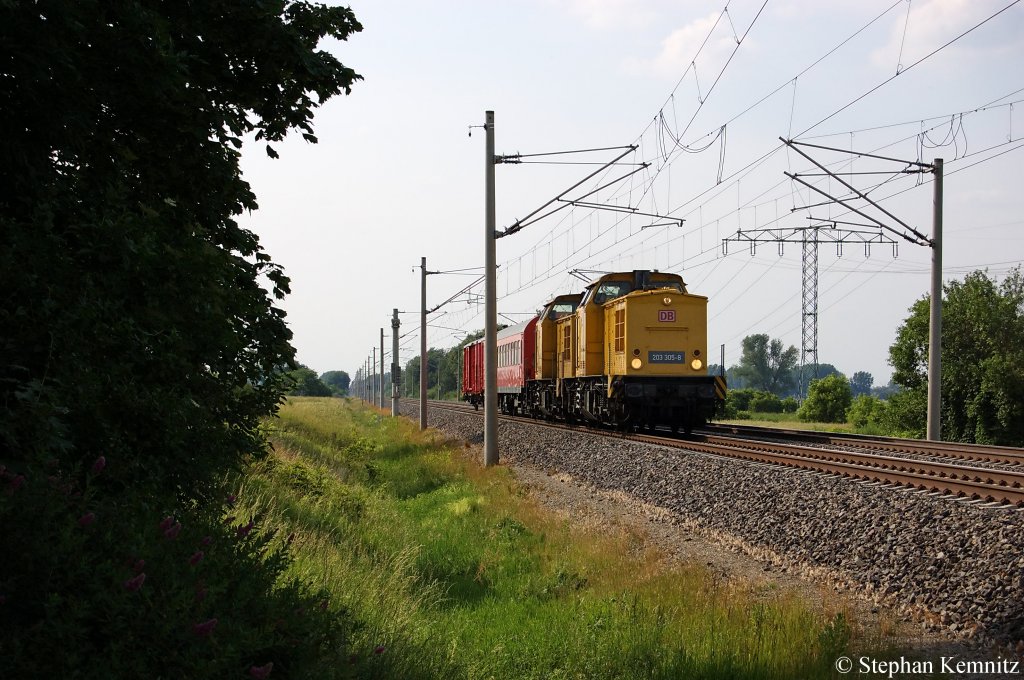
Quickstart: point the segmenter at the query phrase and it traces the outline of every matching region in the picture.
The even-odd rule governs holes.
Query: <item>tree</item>
[[[851,389],[854,396],[868,395],[872,393],[873,377],[871,373],[863,371],[859,371],[854,373],[850,380]]]
[[[320,380],[330,388],[335,395],[340,396],[347,396],[351,380],[348,373],[339,369],[334,371],[327,371],[320,376]]]
[[[802,367],[797,367],[794,371],[795,375],[799,377],[802,369],[803,372],[803,379],[808,382],[815,379],[819,379],[841,373],[835,366],[829,363],[821,363],[817,364],[808,364]]]
[[[951,281],[944,286],[945,298],[942,315],[942,357],[941,414],[942,438],[948,440],[1018,446],[1024,445],[1024,280],[1018,267],[1000,282],[980,271],[970,274],[962,281]],[[898,329],[896,339],[890,349],[890,363],[894,369],[893,381],[912,394],[900,394],[899,408],[890,408],[890,415],[897,419],[892,425],[903,431],[922,432],[926,407],[929,307],[929,299],[927,295],[910,307],[910,315]]]
[[[316,45],[325,37],[343,39],[360,28],[350,10],[291,0],[192,2],[141,0],[41,0],[0,3],[3,36],[0,51],[0,400],[0,450],[6,479],[13,469],[25,487],[19,495],[0,493],[0,545],[4,545],[3,593],[18,593],[0,617],[5,676],[220,677],[239,674],[249,659],[273,654],[279,668],[302,676],[294,646],[340,654],[348,635],[325,637],[323,629],[289,627],[289,650],[266,624],[297,610],[313,614],[315,600],[295,596],[307,587],[289,574],[287,550],[272,545],[272,526],[243,537],[260,517],[223,521],[226,473],[267,450],[261,422],[278,407],[294,357],[284,312],[275,305],[289,290],[288,278],[235,218],[258,207],[239,165],[243,137],[270,146],[296,130],[311,142],[313,109],[351,86],[358,76]],[[180,644],[199,614],[199,599],[210,612],[232,611],[224,640],[197,655]],[[144,556],[152,580],[128,608],[123,596],[141,587],[144,570],[122,587],[131,555]],[[207,558],[190,569],[186,557],[206,534]],[[93,673],[80,662],[89,658],[107,658],[110,667]]]
[[[844,422],[846,418],[846,411],[851,406],[852,394],[849,381],[840,374],[812,381],[809,387],[808,396],[798,411],[798,416],[801,420],[813,422]]]
[[[37,3],[0,3],[4,32],[0,159],[0,395],[0,445],[26,462],[56,456],[75,466],[105,454],[120,475],[200,495],[243,455],[263,449],[259,420],[276,409],[286,379],[277,367],[292,364],[294,355],[283,313],[274,303],[289,291],[289,279],[261,248],[256,235],[238,226],[235,216],[259,207],[238,166],[243,137],[251,135],[276,157],[272,145],[295,129],[312,143],[312,110],[350,87],[360,76],[316,46],[325,36],[342,40],[361,27],[349,9],[289,0],[208,3],[77,0],[50,0]]]
[[[781,340],[777,339],[771,340],[767,334],[756,334],[745,337],[742,343],[743,350],[739,366],[730,371],[747,387],[780,395],[784,394],[792,387],[794,380],[793,369],[797,366],[798,352],[794,345],[785,350]]]
[[[874,386],[871,391],[871,395],[880,398],[878,399],[888,400],[900,391],[900,387],[891,381],[888,384],[883,386]]]
[[[331,388],[320,380],[315,371],[299,363],[297,368],[289,372],[289,378],[293,384],[288,390],[288,394],[296,396],[306,396],[321,397],[332,396],[332,392]]]

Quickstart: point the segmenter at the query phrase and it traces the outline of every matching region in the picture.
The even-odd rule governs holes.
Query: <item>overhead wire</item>
[[[740,175],[745,171],[749,169],[755,169],[768,158],[774,155],[782,146],[773,149],[767,153],[756,159],[739,170],[732,173],[728,176],[723,178],[720,171],[717,178],[716,187],[710,187],[699,194],[693,197],[672,209],[671,213],[676,213],[681,209],[693,205],[695,201],[699,200],[710,191],[712,191],[723,181],[728,182]],[[896,6],[904,0],[900,0],[891,6],[862,27],[856,32],[847,38],[827,53],[801,72],[801,74],[805,73],[858,35],[891,11]],[[1010,7],[1017,3],[1015,2],[1008,5],[998,12],[966,31],[915,62],[899,72],[902,73],[918,65],[924,61],[955,42],[980,26],[984,24]],[[799,137],[816,128],[845,109],[848,108],[892,80],[892,78],[889,78],[845,105],[828,116],[819,121],[798,135]],[[672,109],[673,119],[677,121],[677,115],[675,109],[675,96],[676,92],[688,73],[694,66],[695,59],[694,59],[679,80],[666,101],[666,105],[671,105]],[[789,79],[782,84],[779,88],[763,98],[730,120],[734,120],[752,109],[775,93],[780,89],[790,83],[794,82],[795,79]],[[646,183],[648,189],[643,190],[645,194],[650,190],[661,171],[658,169],[648,170],[650,178]],[[602,230],[599,224],[597,238],[600,238],[608,234],[612,228],[616,228],[620,226],[622,220],[616,220],[613,227]],[[537,242],[539,243],[533,247],[535,248],[541,245],[550,245],[553,241],[548,237],[551,235],[546,235]],[[574,229],[585,220],[570,220],[568,222],[570,229]],[[572,261],[573,257],[573,253],[569,253],[563,258],[559,258],[559,263]],[[597,251],[597,253],[591,253],[591,255],[600,253],[611,248],[616,244],[620,243],[623,239],[616,239],[614,244]],[[661,112],[661,122],[664,127],[667,127],[669,123],[664,116],[664,112]],[[714,25],[705,38],[702,48],[706,44],[714,30]],[[1012,93],[992,101],[989,105],[996,103],[1016,93]],[[693,234],[693,230],[682,233],[681,238],[685,238]],[[716,21],[715,26],[719,25],[718,24],[725,15],[724,11]],[[881,186],[897,178],[894,176],[877,186]],[[527,253],[524,253],[515,258],[522,261]],[[678,136],[673,136],[674,140],[681,141],[682,133]],[[631,232],[624,238],[630,238],[638,232]],[[552,279],[554,275],[550,275],[543,278],[544,281]],[[563,225],[568,221],[564,218],[558,223]],[[723,130],[720,126],[717,134],[722,135]],[[588,241],[584,246],[589,248],[592,244]],[[713,262],[719,258],[710,259],[707,263]],[[708,147],[714,144],[714,138],[708,145]],[[1009,149],[1003,153],[1009,153],[1015,149]],[[984,162],[990,159],[981,159],[978,163]],[[517,290],[511,290],[509,294],[514,294]],[[721,78],[721,71],[715,83]],[[732,19],[730,14],[728,16],[731,25]],[[733,26],[734,37],[736,34],[734,24]],[[966,169],[976,164],[962,168]],[[691,118],[691,122],[687,124],[689,126],[694,118]],[[708,93],[713,89],[709,87]],[[715,135],[716,133],[712,131],[711,135]],[[749,33],[750,28],[744,34]],[[706,101],[706,97],[700,97]],[[1011,104],[1003,104],[1008,107]],[[966,155],[959,158],[966,158]],[[728,10],[728,4],[725,9]],[[528,287],[532,288],[533,284]],[[1017,92],[1024,90],[1023,88]],[[648,128],[652,127],[648,124]],[[720,169],[722,164],[720,161]],[[520,289],[524,288],[520,285]],[[643,156],[641,151],[641,158]],[[762,11],[764,6],[762,5]]]

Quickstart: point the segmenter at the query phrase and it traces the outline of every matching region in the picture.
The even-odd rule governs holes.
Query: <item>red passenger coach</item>
[[[499,406],[502,412],[512,414],[522,411],[525,401],[525,382],[534,378],[534,361],[537,317],[506,328],[497,333],[497,381]],[[464,347],[462,386],[463,394],[462,399],[478,407],[483,401],[485,381],[484,370],[483,341],[479,340]]]

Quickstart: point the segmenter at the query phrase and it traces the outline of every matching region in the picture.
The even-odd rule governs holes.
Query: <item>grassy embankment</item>
[[[800,420],[795,413],[780,413],[750,412],[750,418],[744,419],[735,419],[715,420],[716,423],[745,426],[770,427],[828,432],[854,433],[858,430],[849,423],[834,423],[808,422]]]
[[[722,580],[700,566],[668,568],[650,548],[636,556],[626,535],[595,539],[532,504],[505,467],[484,470],[432,433],[420,434],[408,420],[383,417],[352,400],[292,399],[271,427],[276,453],[247,472],[241,482],[239,514],[254,512],[282,536],[293,533],[294,573],[310,586],[329,590],[332,609],[343,608],[357,621],[348,667],[338,672],[364,677],[466,678],[781,678],[830,676],[834,659],[849,647],[870,644],[863,639],[850,640],[851,627],[842,613],[826,612],[770,587],[757,589]]]

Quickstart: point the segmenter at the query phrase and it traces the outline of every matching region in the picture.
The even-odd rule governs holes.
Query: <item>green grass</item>
[[[272,426],[275,453],[246,472],[240,481],[239,514],[256,514],[283,536],[293,532],[294,575],[310,586],[329,590],[331,604],[357,621],[348,667],[338,672],[363,677],[444,678],[814,678],[831,676],[833,659],[852,645],[865,646],[868,638],[851,638],[856,623],[846,619],[838,604],[821,607],[774,589],[724,581],[699,565],[666,568],[661,556],[625,533],[594,538],[533,504],[505,467],[484,469],[460,455],[460,449],[432,432],[421,434],[409,420],[385,417],[350,399],[292,399]]]
[[[733,425],[741,425],[764,427],[781,427],[785,428],[829,432],[845,432],[850,433],[858,431],[850,423],[831,423],[809,422],[800,420],[795,413],[779,413],[751,412],[749,419],[716,420],[717,423]]]

